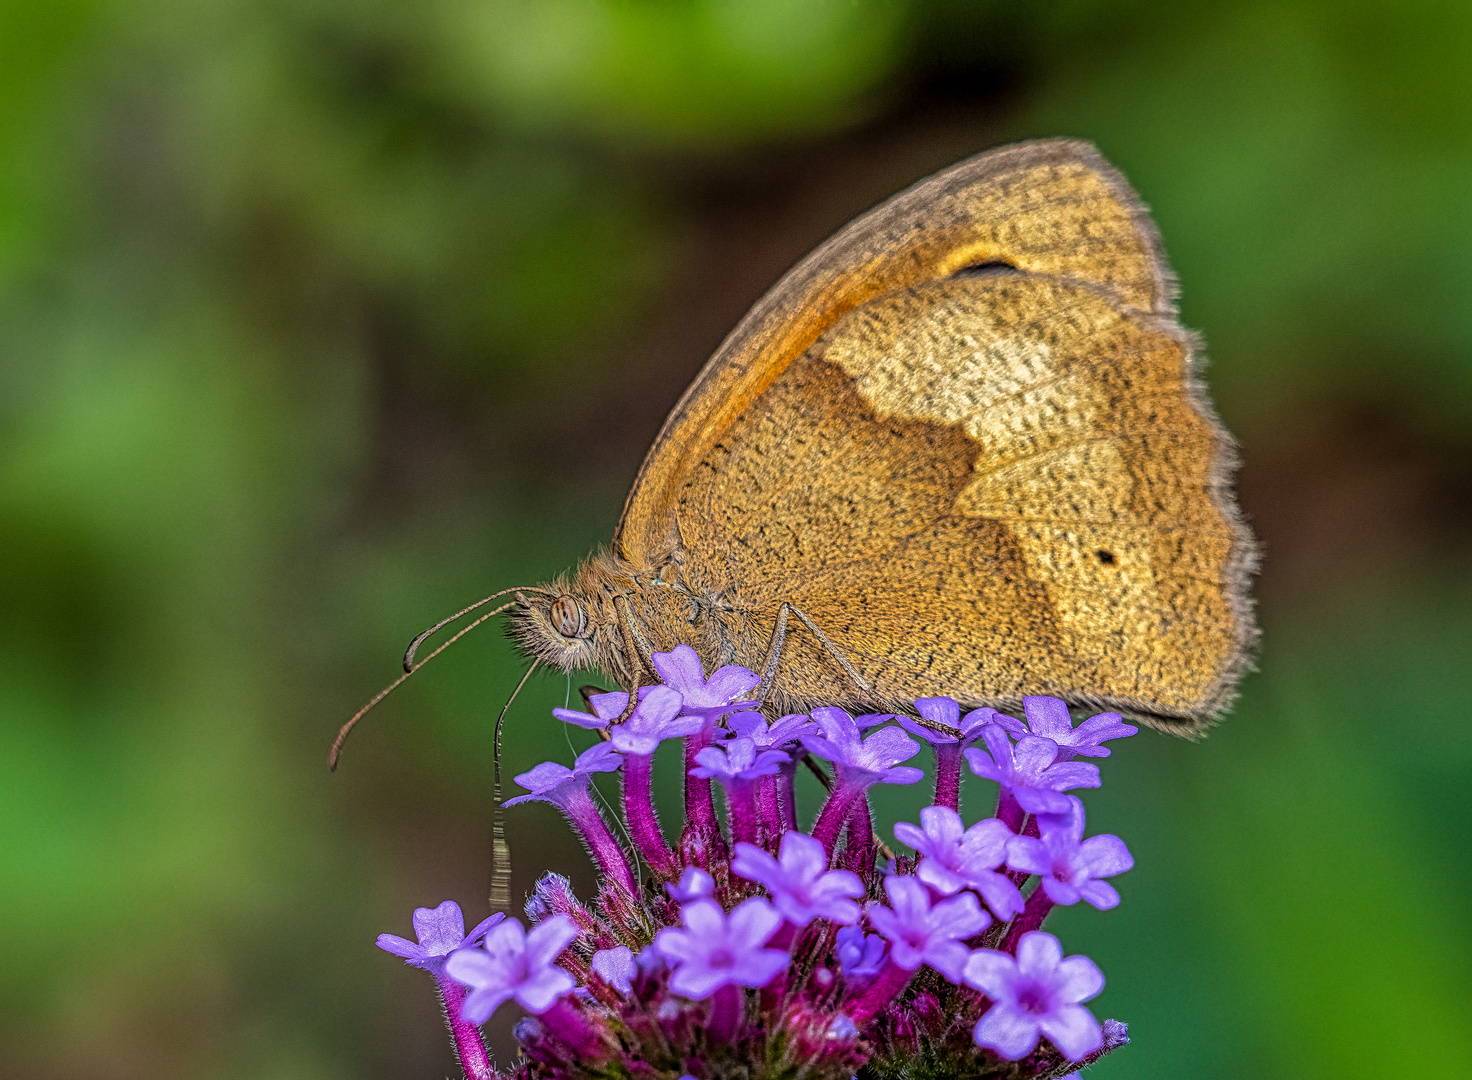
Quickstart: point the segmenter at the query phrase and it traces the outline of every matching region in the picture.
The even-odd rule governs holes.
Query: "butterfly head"
[[[520,594],[521,604],[511,612],[510,632],[522,651],[542,662],[567,671],[596,665],[598,656],[599,621],[587,597],[565,582],[555,582],[543,592]]]

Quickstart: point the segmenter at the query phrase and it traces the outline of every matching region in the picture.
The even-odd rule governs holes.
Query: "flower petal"
[[[1017,946],[1016,955],[1018,972],[1023,975],[1038,978],[1047,978],[1062,960],[1062,951],[1060,942],[1054,935],[1041,931],[1032,931],[1022,935]]]
[[[1110,877],[1130,870],[1134,865],[1132,857],[1123,841],[1111,834],[1102,834],[1087,839],[1080,845],[1079,852],[1082,861],[1092,877]]]
[[[1070,1003],[1077,1003],[1091,999],[1103,990],[1105,980],[1102,972],[1089,957],[1075,954],[1058,962],[1056,992],[1059,1000]]]
[[[1033,1017],[1010,1003],[998,1002],[991,1007],[978,1022],[972,1034],[977,1045],[992,1048],[1002,1057],[1009,1060],[1017,1060],[1028,1054],[1036,1047],[1039,1037],[1039,1025]]]
[[[545,967],[532,974],[516,987],[514,995],[519,1004],[533,1014],[543,1013],[560,997],[573,989],[578,984],[570,973],[558,967]]]
[[[1029,696],[1024,698],[1024,713],[1032,734],[1050,739],[1063,746],[1072,734],[1073,724],[1066,704],[1058,698],[1041,696]]]
[[[557,913],[534,926],[526,935],[525,957],[528,967],[533,969],[551,964],[561,952],[577,938],[579,931],[572,918],[565,914]]]
[[[1103,1035],[1099,1024],[1090,1011],[1081,1005],[1061,1005],[1049,1013],[1039,1018],[1039,1027],[1043,1035],[1050,1039],[1069,1061],[1078,1061],[1100,1048],[1103,1043]]]
[[[1000,1000],[1011,996],[1011,987],[1017,976],[1017,967],[1015,959],[1006,953],[991,949],[979,949],[972,952],[964,970],[964,976],[967,983],[993,1000]]]

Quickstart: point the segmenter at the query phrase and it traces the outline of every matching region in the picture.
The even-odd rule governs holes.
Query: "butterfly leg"
[[[773,687],[787,633],[789,617],[796,616],[824,649],[844,671],[861,691],[872,692],[872,686],[858,671],[836,645],[816,624],[807,614],[795,605],[785,601],[779,606],[778,615],[765,660],[757,695],[758,702],[764,702]]]
[[[631,671],[628,701],[623,712],[613,723],[623,723],[631,716],[637,704],[639,690],[645,684],[643,680],[646,673],[654,676],[655,684],[661,681],[653,666],[651,647],[639,632],[633,619],[628,598],[620,594],[614,597],[614,607],[618,614],[618,623],[627,655],[634,658],[630,664]]]

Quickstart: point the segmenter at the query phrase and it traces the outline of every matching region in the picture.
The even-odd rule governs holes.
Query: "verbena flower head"
[[[610,746],[621,754],[652,755],[664,739],[683,737],[697,733],[704,725],[700,717],[681,716],[683,702],[680,694],[664,686],[658,686],[646,695],[642,695],[628,720],[610,728]]]
[[[773,718],[744,698],[760,681],[748,670],[726,666],[707,678],[694,651],[683,647],[652,657],[664,685],[646,689],[626,720],[627,695],[594,695],[590,713],[557,712],[572,724],[602,729],[603,738],[568,766],[547,762],[516,778],[528,792],[506,803],[549,801],[561,809],[595,858],[602,877],[594,898],[579,899],[562,876],[547,874],[525,906],[534,925],[493,917],[465,938],[459,909],[451,905],[416,912],[417,943],[384,936],[385,949],[437,972],[455,1043],[471,1080],[670,1080],[784,1076],[815,1080],[895,1080],[916,1075],[1039,1080],[1072,1072],[1126,1041],[1123,1025],[1097,1022],[1084,1004],[1103,984],[1097,968],[1083,956],[1064,959],[1055,938],[1037,929],[1053,904],[1082,898],[1106,907],[1114,891],[1099,879],[1128,868],[1128,854],[1115,837],[1082,838],[1082,812],[1065,790],[1099,784],[1096,767],[1060,759],[1059,744],[1028,729],[1015,747],[992,709],[962,711],[951,699],[921,698],[917,712],[956,735],[901,717],[902,724],[936,750],[937,803],[894,830],[917,854],[891,860],[875,840],[867,790],[875,783],[914,783],[925,774],[907,763],[922,747],[886,713],[856,717],[837,707]],[[654,812],[650,766],[653,748],[666,738],[684,738],[687,819],[678,843],[668,842]],[[521,1060],[503,1074],[493,1070],[475,1028],[508,1000],[531,1014],[516,1026]],[[1002,783],[997,815],[966,824],[956,798],[962,749],[979,737],[987,748],[967,751],[974,771]],[[796,762],[806,754],[830,764],[830,789],[811,824],[797,819]],[[588,789],[596,772],[620,771],[622,828],[612,829]]]
[[[973,894],[965,893],[932,904],[930,891],[914,877],[896,875],[885,879],[884,886],[892,907],[872,903],[868,911],[869,922],[891,943],[891,961],[903,969],[914,970],[924,962],[954,982],[959,982],[971,951],[963,942],[978,935],[992,921]]]
[[[802,745],[811,754],[834,764],[841,774],[867,783],[880,782],[902,784],[914,783],[923,777],[922,769],[898,765],[917,754],[921,747],[897,728],[883,727],[862,739],[855,719],[841,708],[818,708],[811,713],[822,734],[801,736]]]
[[[805,735],[816,734],[819,728],[807,714],[788,714],[769,724],[762,712],[746,711],[729,715],[724,724],[734,737],[750,738],[759,749],[785,749],[794,745]]]
[[[679,996],[701,1001],[727,985],[762,988],[792,962],[788,951],[763,947],[782,923],[782,917],[768,900],[752,896],[728,913],[715,900],[700,900],[684,905],[681,915],[682,926],[662,928],[655,937],[654,947],[671,968],[669,989]]]
[[[697,768],[691,770],[692,775],[729,784],[734,781],[749,781],[776,774],[780,766],[789,761],[789,756],[782,751],[768,749],[758,751],[756,743],[751,738],[737,737],[720,744],[704,748],[696,754]]]
[[[698,656],[690,646],[680,645],[670,652],[654,654],[653,664],[665,685],[681,694],[686,712],[692,715],[708,716],[741,702],[744,696],[759,684],[761,678],[747,669],[733,665],[722,667],[706,679]]]
[[[903,728],[933,744],[950,743],[969,744],[979,738],[985,727],[995,722],[999,714],[992,708],[981,708],[969,711],[963,717],[958,703],[948,696],[915,699],[916,711],[922,719],[953,729],[954,734],[917,722],[914,718],[903,716],[896,718]]]
[[[621,765],[619,756],[609,743],[600,742],[579,755],[572,769],[555,762],[545,762],[515,777],[515,782],[529,792],[507,800],[504,805],[508,807],[531,801],[545,801],[563,808],[576,795],[587,790],[593,775],[600,772],[616,771]]]

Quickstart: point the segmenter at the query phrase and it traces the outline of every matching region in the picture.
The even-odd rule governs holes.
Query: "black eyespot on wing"
[[[1110,551],[1103,549],[1098,549],[1095,554],[1103,565],[1113,565],[1116,561],[1116,556]]]
[[[1019,268],[1012,264],[1003,260],[989,260],[968,265],[955,272],[951,276],[957,278],[970,278],[1024,273]]]

